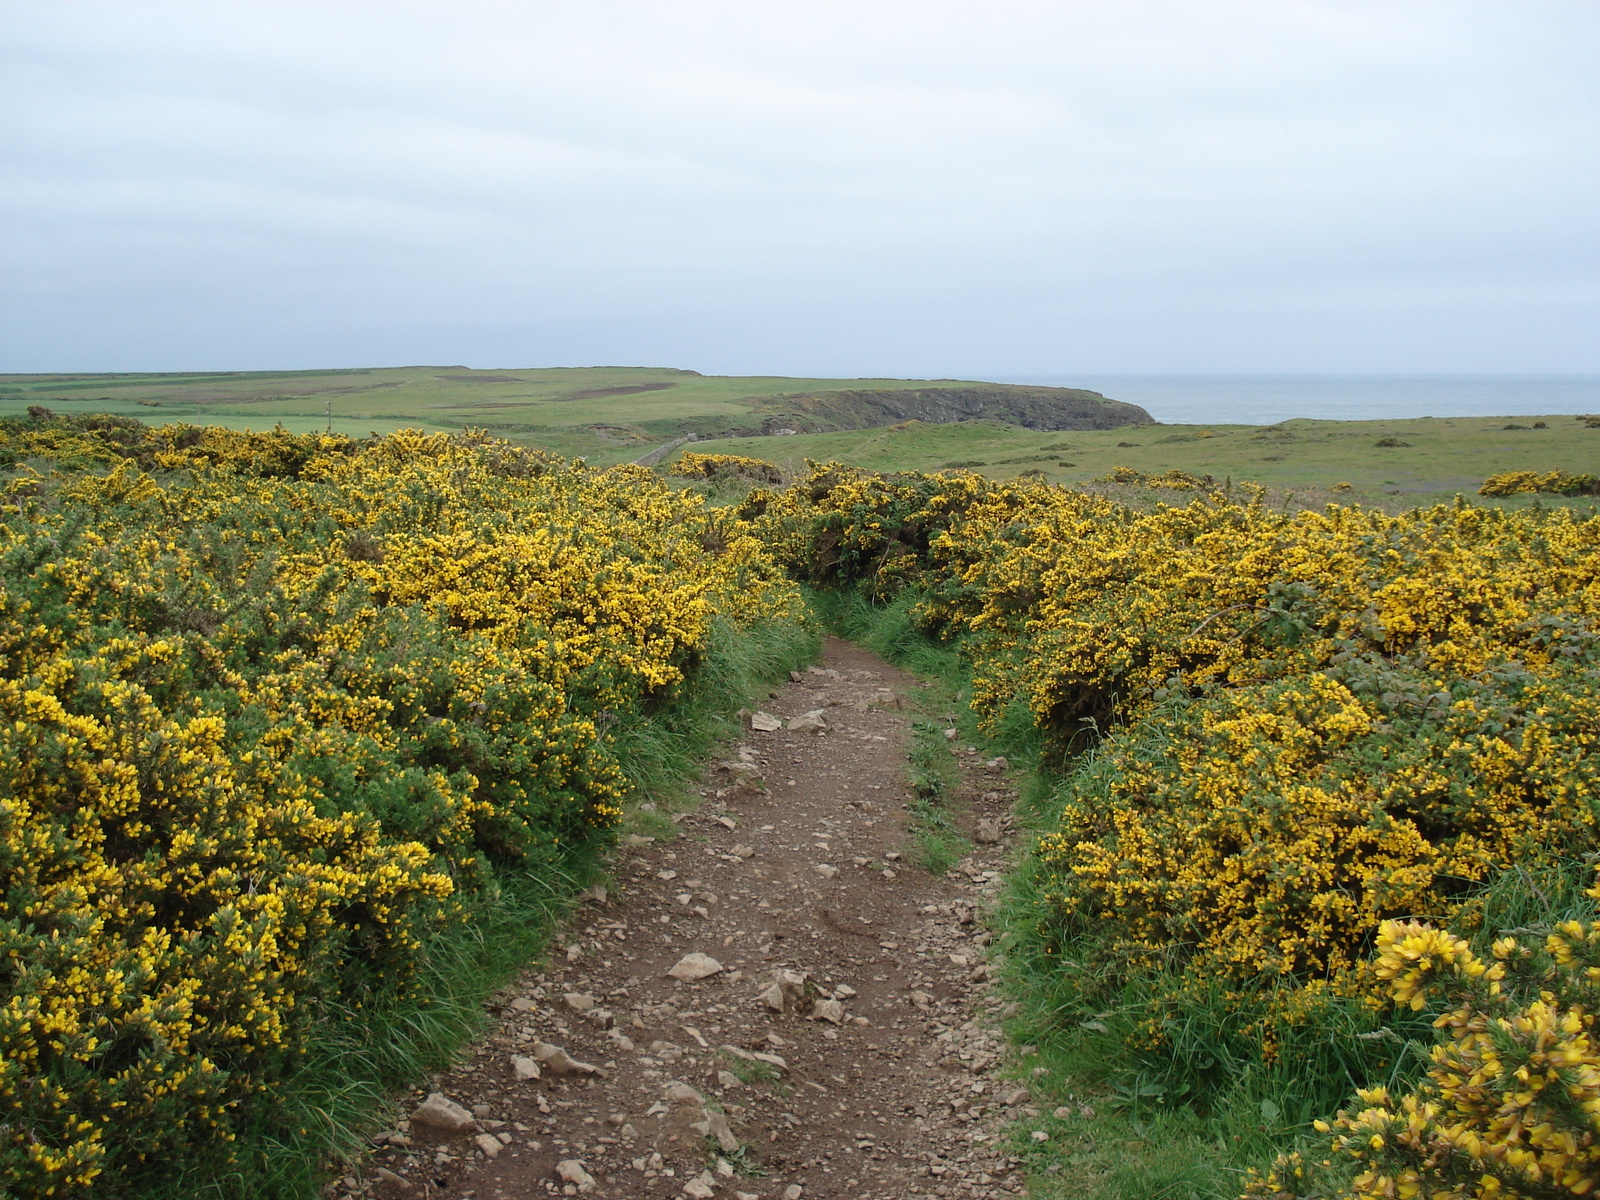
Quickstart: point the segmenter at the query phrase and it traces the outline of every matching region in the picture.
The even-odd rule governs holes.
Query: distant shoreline
[[[1011,375],[996,377],[995,382],[1061,386],[1087,388],[1146,409],[1159,422],[1167,424],[1235,424],[1268,425],[1291,419],[1365,420],[1600,413],[1600,375],[1120,375],[1088,373],[1073,376]]]

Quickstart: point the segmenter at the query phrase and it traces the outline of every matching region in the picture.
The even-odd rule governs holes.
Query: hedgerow
[[[1479,945],[1499,935],[1489,897],[1507,872],[1561,871],[1596,850],[1600,557],[1600,522],[1560,509],[1511,513],[1454,503],[1394,516],[1348,507],[1284,514],[1197,487],[1189,503],[1144,511],[1036,482],[997,483],[962,473],[879,476],[829,463],[784,493],[752,493],[743,508],[797,576],[881,598],[910,589],[922,630],[957,645],[970,667],[973,710],[991,731],[1025,717],[1059,771],[1051,822],[1024,868],[1014,954],[1051,987],[1056,1017],[1113,1034],[1140,1093],[1205,1109],[1227,1104],[1243,1080],[1299,1076],[1300,1100],[1322,1104],[1353,1084],[1406,1074],[1381,1015],[1388,989],[1380,933],[1390,921],[1423,918]],[[1483,1132],[1485,1153],[1519,1154],[1511,1131]],[[1600,1057],[1580,1038],[1573,1071],[1595,1073]],[[1507,1000],[1497,1010],[1516,1026],[1544,1018]]]
[[[595,472],[484,438],[400,434],[373,441],[36,421],[0,427],[10,477],[0,498],[0,1041],[0,1174],[10,1195],[148,1191],[184,1163],[228,1160],[243,1121],[258,1119],[328,1013],[384,1012],[404,1003],[426,965],[427,946],[515,875],[549,870],[614,827],[632,785],[615,751],[615,732],[670,704],[701,665],[715,623],[797,622],[799,596],[757,541],[638,467]]]

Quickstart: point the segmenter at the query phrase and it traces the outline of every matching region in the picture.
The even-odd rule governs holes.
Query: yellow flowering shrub
[[[710,454],[684,451],[670,469],[672,475],[691,478],[714,479],[720,477],[733,477],[760,484],[779,484],[783,482],[783,473],[777,465],[767,461],[743,456],[724,454]]]
[[[1584,496],[1600,494],[1600,478],[1587,474],[1573,474],[1558,470],[1543,472],[1519,470],[1493,475],[1486,479],[1479,489],[1479,494],[1494,497],[1533,493],[1545,493],[1569,496]]]
[[[1318,1160],[1299,1153],[1282,1156],[1271,1171],[1252,1178],[1245,1200],[1297,1200],[1336,1194],[1355,1200],[1534,1200],[1548,1196],[1592,1196],[1600,1182],[1600,921],[1564,921],[1543,937],[1509,936],[1496,940],[1486,963],[1459,937],[1419,922],[1388,921],[1379,932],[1373,974],[1386,982],[1395,1003],[1419,1011],[1443,1000],[1444,1008],[1433,1023],[1439,1035],[1419,1084],[1397,1095],[1387,1086],[1359,1090],[1360,1107],[1341,1111],[1332,1122],[1316,1122],[1316,1129],[1332,1136],[1331,1157]]]
[[[1600,778],[1593,750],[1600,723],[1600,523],[1562,511],[1515,513],[1448,504],[1395,516],[1345,506],[1286,514],[1208,494],[1146,511],[1037,482],[997,483],[962,474],[878,476],[829,464],[783,494],[751,495],[744,508],[793,571],[820,583],[862,587],[879,596],[912,587],[922,628],[956,642],[971,668],[973,709],[991,729],[1021,714],[1044,735],[1048,757],[1097,744],[1058,788],[1058,828],[1040,838],[1032,865],[1034,932],[1042,956],[1074,963],[1089,1010],[1111,1009],[1130,979],[1146,978],[1148,1017],[1129,1033],[1130,1047],[1170,1065],[1168,1038],[1200,995],[1225,989],[1259,1061],[1274,1061],[1285,1026],[1319,1020],[1327,996],[1376,998],[1382,990],[1363,964],[1383,920],[1417,914],[1474,929],[1481,918],[1476,892],[1512,864],[1551,861],[1593,849]]]
[[[640,468],[591,471],[482,437],[404,433],[371,441],[33,421],[0,425],[10,482],[0,479],[0,919],[0,1178],[8,1195],[67,1196],[159,1178],[165,1165],[229,1143],[241,1111],[283,1078],[325,1007],[372,1009],[406,995],[431,935],[470,917],[472,900],[504,871],[537,871],[614,826],[631,785],[612,748],[612,730],[671,700],[705,655],[714,621],[797,620],[798,593],[751,534]]]

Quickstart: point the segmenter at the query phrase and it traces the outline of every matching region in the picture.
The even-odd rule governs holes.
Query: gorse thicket
[[[403,433],[365,443],[330,437],[238,433],[101,420],[2,423],[0,443],[0,657],[0,1178],[8,1195],[65,1195],[103,1186],[121,1192],[208,1153],[226,1159],[241,1111],[291,1072],[311,1030],[332,1011],[375,1010],[405,997],[432,936],[471,917],[472,903],[512,873],[541,870],[615,825],[630,784],[613,748],[613,731],[670,700],[703,659],[716,624],[798,620],[799,595],[750,533],[639,467],[594,471],[486,439]]]
[[[1032,1033],[1094,1041],[1094,1083],[1128,1101],[1301,1129],[1326,1116],[1321,1144],[1261,1170],[1252,1197],[1533,1197],[1592,1194],[1600,1184],[1600,927],[1594,922],[1600,680],[1600,522],[1560,508],[1501,511],[1455,503],[1393,516],[1346,506],[1283,514],[1192,476],[1110,477],[1171,501],[1137,509],[1091,493],[960,473],[882,475],[830,464],[785,489],[777,467],[737,456],[686,455],[676,472],[710,493],[768,483],[723,509],[636,466],[595,471],[477,435],[344,440],[40,415],[0,425],[0,1175],[16,1194],[151,1193],[174,1161],[226,1161],[244,1114],[293,1074],[319,1021],[403,1006],[443,932],[470,927],[482,901],[519,875],[547,873],[615,826],[631,785],[621,739],[691,690],[723,633],[801,623],[797,580],[863,595],[960,650],[981,725],[1038,747],[1054,781],[1048,823],[1015,881],[1007,946],[1015,974],[1039,994]],[[1507,492],[1562,483],[1541,476],[1503,481]]]
[[[1023,925],[1012,956],[1054,987],[1055,1017],[1110,1036],[1130,1098],[1216,1109],[1270,1075],[1296,1079],[1301,1110],[1386,1076],[1406,1095],[1372,1092],[1369,1112],[1340,1119],[1339,1161],[1362,1157],[1356,1195],[1433,1197],[1585,1194],[1596,1186],[1600,1054],[1588,1038],[1599,991],[1593,925],[1574,923],[1538,954],[1502,937],[1498,901],[1508,877],[1559,882],[1595,850],[1600,719],[1600,522],[1561,509],[1509,512],[1450,504],[1397,515],[1336,506],[1289,514],[1190,488],[1181,503],[1147,512],[1036,482],[997,483],[964,473],[883,476],[830,464],[784,492],[753,492],[742,508],[792,571],[817,583],[915,599],[911,617],[927,633],[956,643],[970,666],[974,710],[994,730],[1034,729],[1056,763],[1083,749],[1054,796],[1055,828],[1039,837],[1025,875]],[[1422,1007],[1442,964],[1490,949],[1528,963],[1522,990],[1450,996],[1434,1067],[1412,1095],[1398,1033],[1383,1026],[1397,959],[1421,944],[1403,1012]],[[1423,1148],[1393,1157],[1384,1147],[1396,1122]],[[1295,1196],[1292,1170],[1261,1194]]]

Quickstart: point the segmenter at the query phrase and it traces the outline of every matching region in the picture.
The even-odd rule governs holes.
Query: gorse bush
[[[405,999],[429,938],[470,918],[473,903],[515,872],[540,871],[614,827],[630,784],[614,749],[615,732],[668,703],[700,666],[714,624],[798,620],[799,595],[756,541],[638,467],[594,472],[481,438],[404,434],[372,441],[15,421],[0,430],[0,444],[16,469],[0,500],[0,1113],[0,1173],[10,1194],[53,1195],[154,1186],[176,1162],[227,1152],[244,1112],[291,1072],[324,1012],[377,1010]]]
[[[1498,497],[1522,494],[1543,493],[1567,496],[1585,496],[1600,495],[1600,477],[1588,474],[1573,474],[1558,470],[1543,472],[1522,470],[1506,472],[1489,477],[1478,490],[1480,495]]]
[[[1428,1196],[1429,1200],[1482,1200],[1592,1194],[1600,1175],[1600,1027],[1600,922],[1564,921],[1541,939],[1511,936],[1496,939],[1485,963],[1464,939],[1421,923],[1392,921],[1380,928],[1375,974],[1388,983],[1395,1003],[1417,1010],[1445,1007],[1433,1023],[1445,1036],[1431,1051],[1423,1080],[1402,1095],[1380,1086],[1359,1091],[1362,1108],[1339,1112],[1333,1123],[1317,1121],[1318,1131],[1334,1134],[1331,1157],[1284,1154],[1267,1174],[1254,1176],[1246,1200],[1312,1200],[1335,1189],[1365,1200]],[[1600,887],[1587,894],[1600,900]]]
[[[1286,515],[1203,491],[1186,505],[1138,512],[1102,498],[1026,482],[1000,484],[963,474],[877,476],[829,464],[784,493],[753,493],[744,507],[793,572],[881,597],[910,590],[915,623],[958,646],[971,670],[974,710],[992,730],[1026,713],[1064,774],[1053,799],[1055,820],[1027,865],[1018,957],[1061,976],[1057,1015],[1119,1030],[1130,1075],[1162,1080],[1147,1091],[1204,1108],[1224,1104],[1246,1077],[1311,1075],[1300,1095],[1326,1098],[1398,1065],[1378,1021],[1387,986],[1369,959],[1385,920],[1423,917],[1481,941],[1497,936],[1488,898],[1503,871],[1554,868],[1594,851],[1600,778],[1592,751],[1599,723],[1600,524],[1563,510],[1510,513],[1454,504],[1393,516],[1343,506]],[[1207,1054],[1184,1044],[1200,1011],[1210,1014]],[[1339,1026],[1345,1048],[1329,1055],[1319,1032]]]
[[[699,453],[685,450],[672,465],[671,474],[682,477],[704,479],[729,478],[764,484],[779,484],[783,482],[783,473],[777,465],[767,461],[738,455]]]

